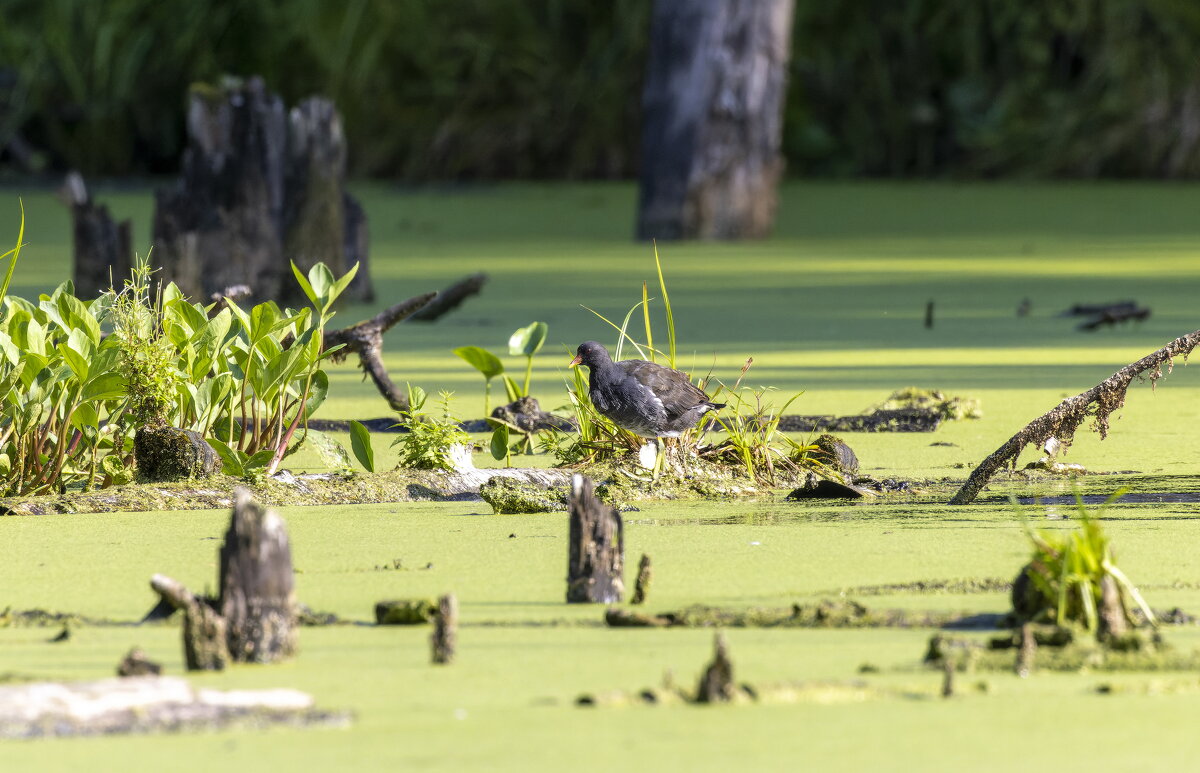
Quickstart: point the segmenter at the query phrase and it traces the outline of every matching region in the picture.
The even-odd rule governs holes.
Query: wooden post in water
[[[1032,670],[1036,653],[1037,645],[1031,624],[1025,623],[1020,627],[1021,642],[1018,651],[1014,670],[1018,677],[1025,678],[1029,676]]]
[[[431,637],[432,659],[433,664],[449,664],[453,662],[456,652],[457,626],[457,616],[458,608],[455,594],[447,594],[439,597],[437,610],[434,620],[434,630]]]
[[[572,478],[570,505],[568,584],[566,596],[567,603],[616,603],[622,600],[624,591],[623,578],[624,547],[623,542],[623,523],[619,511],[595,498],[592,480],[576,473]]]

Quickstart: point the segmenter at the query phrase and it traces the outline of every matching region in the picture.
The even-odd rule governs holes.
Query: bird
[[[611,420],[618,426],[644,438],[674,438],[695,426],[706,413],[724,408],[725,404],[712,402],[706,393],[691,383],[686,373],[645,360],[631,359],[614,362],[605,347],[594,341],[586,341],[579,346],[570,366],[584,365],[589,368],[589,396],[597,411]]]

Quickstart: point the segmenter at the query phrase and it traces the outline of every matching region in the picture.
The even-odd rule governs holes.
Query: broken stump
[[[572,478],[570,508],[568,583],[566,597],[567,603],[617,603],[623,599],[623,562],[624,558],[623,523],[619,511],[595,498],[592,480],[577,473]]]
[[[708,703],[729,702],[734,699],[736,690],[733,680],[733,667],[728,655],[727,643],[723,633],[718,632],[714,638],[714,657],[712,662],[708,665],[699,682],[695,699],[697,703]]]
[[[137,430],[134,440],[134,451],[138,481],[143,483],[166,482],[209,477],[219,470],[221,466],[216,453],[199,432],[167,426],[158,427],[146,426]]]
[[[632,604],[639,605],[644,603],[649,589],[652,578],[652,571],[651,560],[648,555],[643,554],[639,562],[637,580],[636,578],[634,594],[631,600]]]
[[[449,664],[453,662],[456,652],[457,626],[457,618],[458,608],[455,594],[446,594],[439,598],[437,609],[434,619],[434,630],[431,636],[432,664]]]
[[[237,489],[229,528],[219,554],[219,595],[215,599],[197,596],[175,580],[163,575],[154,575],[150,584],[166,604],[185,612],[183,636],[186,662],[188,670],[221,670],[228,661],[263,663],[274,662],[292,656],[296,650],[297,626],[293,571],[288,538],[283,520],[274,511],[257,506],[245,489]]]

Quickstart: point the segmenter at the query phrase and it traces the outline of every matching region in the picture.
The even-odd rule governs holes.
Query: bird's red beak
[[[569,367],[574,367],[580,364],[582,360],[580,356],[576,355],[569,363]]]

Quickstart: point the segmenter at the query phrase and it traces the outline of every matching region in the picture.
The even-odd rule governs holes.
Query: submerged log
[[[572,478],[572,490],[570,499],[569,556],[566,599],[568,603],[616,603],[622,600],[624,591],[623,578],[624,547],[622,518],[616,509],[605,504],[595,497],[592,480],[576,473]]]
[[[458,604],[454,594],[446,594],[439,598],[436,614],[434,620],[434,630],[431,636],[432,662],[436,664],[449,664],[453,662],[456,653]]]
[[[994,474],[1006,465],[1014,465],[1022,450],[1029,444],[1041,448],[1053,437],[1063,448],[1069,445],[1076,431],[1086,418],[1093,417],[1093,424],[1103,440],[1107,434],[1111,414],[1124,405],[1126,392],[1132,380],[1145,374],[1153,384],[1164,375],[1162,368],[1165,363],[1170,374],[1176,356],[1185,358],[1200,342],[1200,329],[1176,339],[1160,349],[1121,369],[1099,384],[1080,394],[1063,401],[1051,411],[1032,421],[976,466],[967,480],[948,502],[955,505],[971,503]]]

